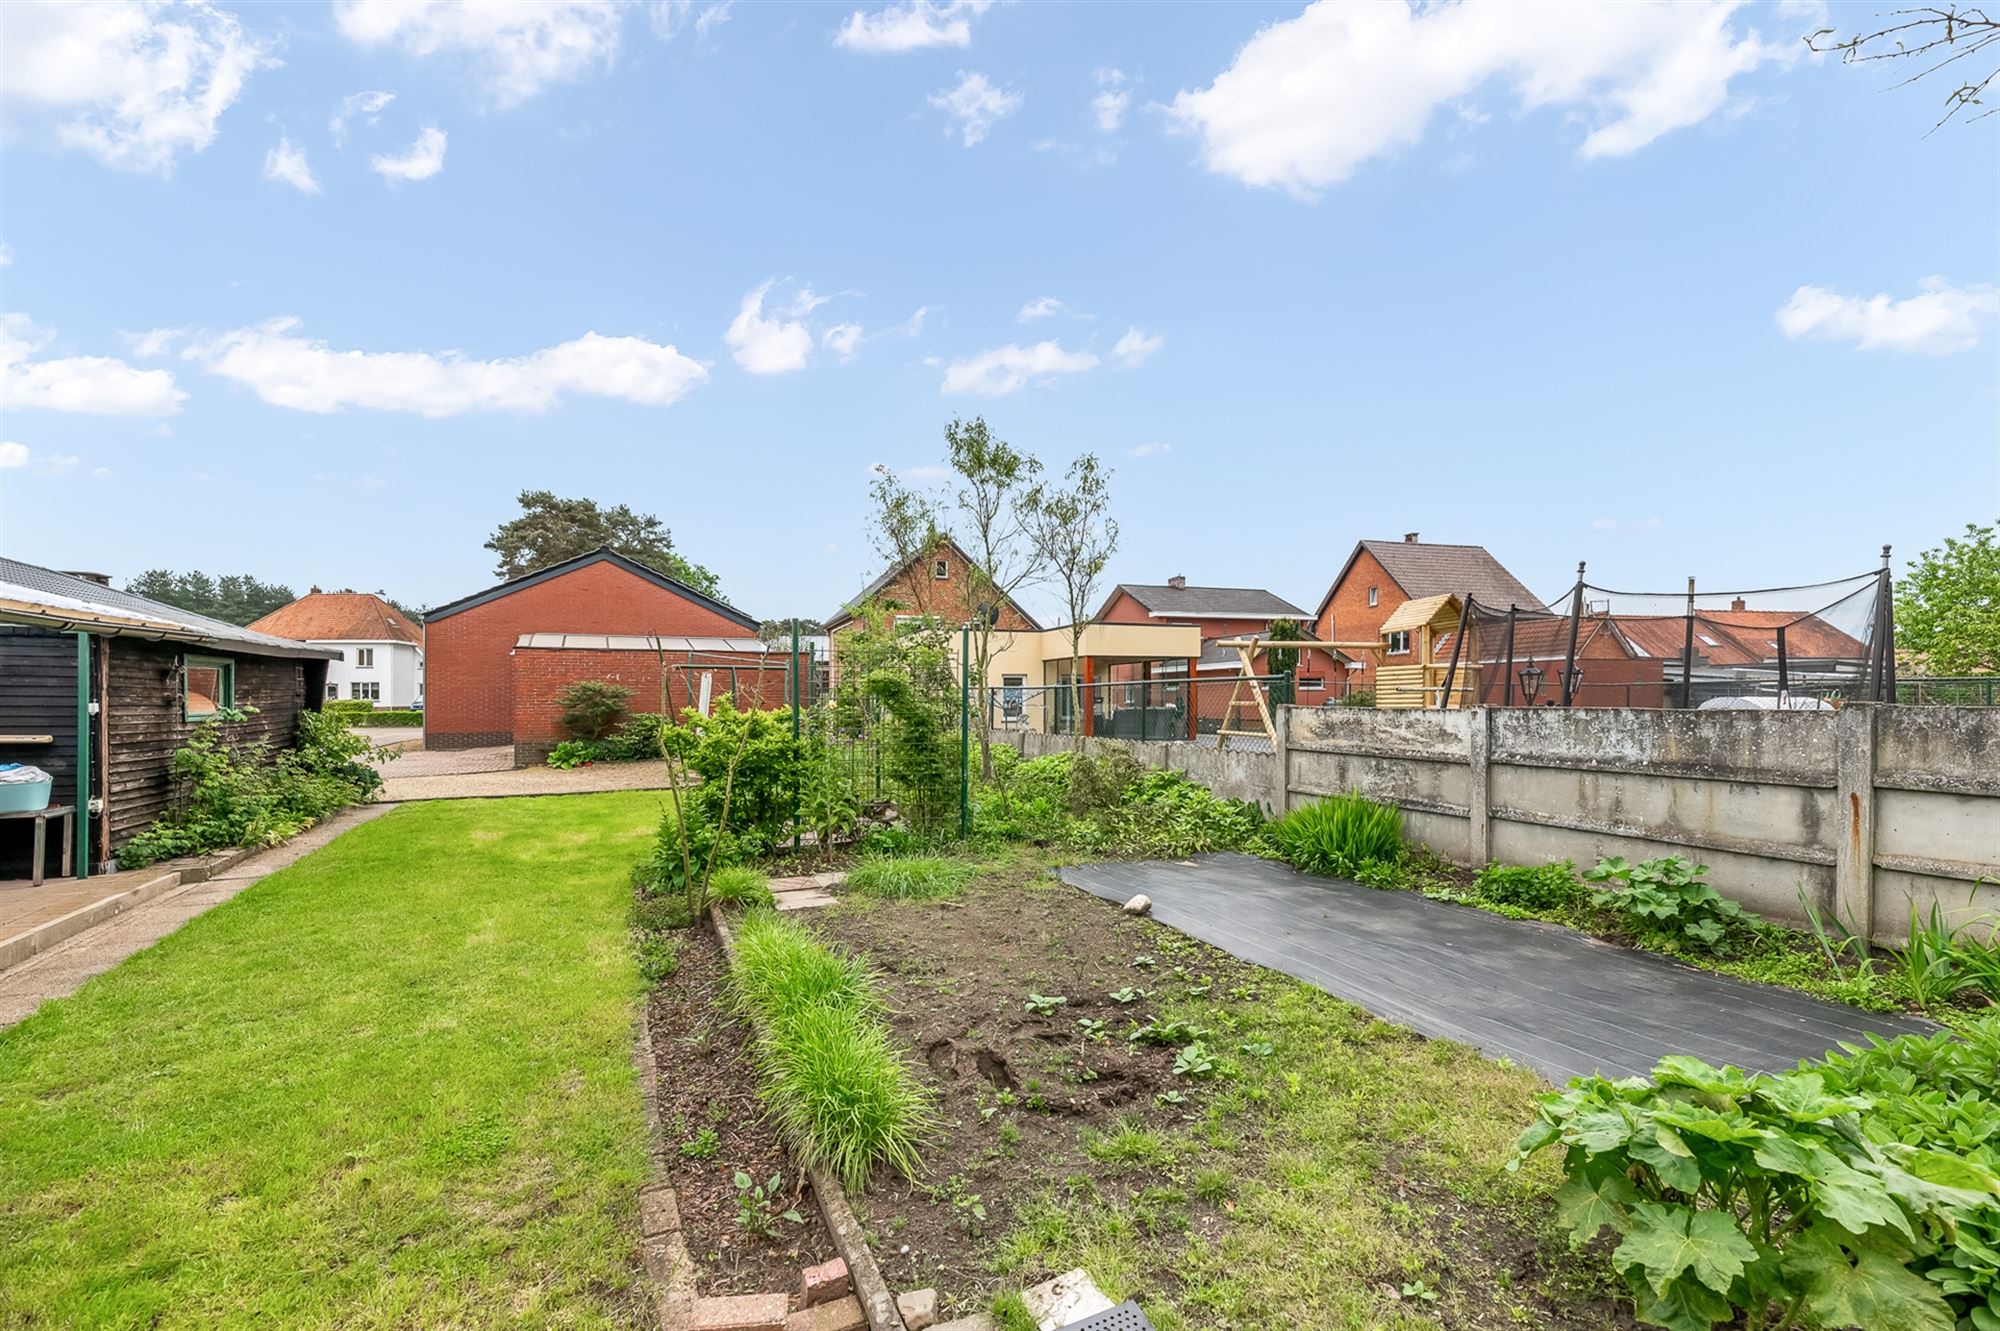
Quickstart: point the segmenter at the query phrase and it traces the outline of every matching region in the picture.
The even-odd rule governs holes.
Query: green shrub
[[[975,817],[975,834],[985,840],[1021,840],[1088,853],[1170,857],[1223,849],[1240,849],[1255,842],[1264,815],[1255,804],[1223,799],[1177,772],[1144,769],[1121,745],[1106,742],[1096,754],[1053,753],[1027,762],[998,763],[995,787],[981,791]]]
[[[1110,821],[1112,845],[1121,853],[1170,858],[1217,850],[1241,848],[1255,840],[1265,820],[1257,804],[1220,798],[1177,771],[1147,771],[1127,788],[1121,804]]]
[[[233,732],[255,709],[225,709],[197,725],[170,763],[174,792],[174,806],[117,852],[120,868],[136,868],[155,861],[240,846],[268,846],[285,840],[347,805],[365,800],[381,786],[382,777],[361,759],[372,748],[366,739],[353,733],[342,715],[320,711],[300,712],[293,746],[275,750],[267,740],[239,741]]]
[[[570,770],[596,761],[598,754],[598,745],[584,740],[570,739],[561,741],[552,748],[545,760],[549,767],[561,770]]]
[[[917,853],[924,845],[923,839],[909,829],[901,826],[891,825],[872,828],[856,845],[856,850],[864,857],[907,855]]]
[[[974,875],[974,866],[963,861],[937,856],[866,857],[848,872],[845,887],[857,895],[878,899],[927,901],[955,897]]]
[[[559,722],[572,738],[587,741],[602,740],[624,714],[632,692],[631,688],[602,681],[581,680],[568,685],[559,696]]]
[[[1264,828],[1265,839],[1283,859],[1305,872],[1351,878],[1371,865],[1397,864],[1404,854],[1400,813],[1395,805],[1374,803],[1355,791],[1346,795],[1329,797],[1299,808]]]
[[[1578,904],[1588,898],[1588,890],[1576,881],[1573,862],[1563,860],[1537,867],[1504,865],[1490,862],[1479,874],[1473,885],[1473,895],[1491,902],[1535,911],[1555,911]]]
[[[1604,858],[1583,876],[1592,884],[1617,884],[1596,889],[1597,901],[1618,915],[1628,929],[1650,943],[1714,950],[1731,928],[1749,920],[1737,903],[1722,896],[1703,879],[1708,869],[1675,855],[1630,865],[1623,857]]]
[[[746,866],[733,865],[717,869],[712,876],[709,885],[709,900],[717,904],[736,907],[771,906],[774,900],[768,877],[760,871]]]
[[[629,716],[600,743],[600,751],[605,758],[616,761],[639,761],[663,757],[662,732],[671,726],[668,718],[658,713],[637,713]]]
[[[1629,1287],[1641,1322],[1692,1331],[1739,1317],[1747,1328],[1818,1326],[1987,1331],[2000,1324],[2000,1070],[2000,1019],[1986,1018],[1967,1035],[1911,1036],[1811,1062],[1783,1076],[1750,1075],[1676,1055],[1657,1064],[1652,1081],[1582,1078],[1541,1100],[1537,1117],[1518,1143],[1521,1158],[1548,1146],[1563,1149],[1566,1180],[1555,1196],[1558,1215],[1580,1243],[1608,1229],[1622,1237],[1610,1259]]]
[[[694,918],[688,910],[685,897],[678,893],[654,895],[643,891],[635,897],[630,916],[633,929],[646,932],[683,929],[693,923]]]
[[[832,951],[801,925],[770,912],[755,912],[743,919],[730,991],[737,1010],[756,1019],[761,1027],[757,1059],[761,1083],[759,1095],[794,1158],[807,1167],[822,1166],[834,1172],[848,1188],[862,1189],[876,1166],[885,1162],[908,1175],[916,1174],[919,1145],[938,1125],[932,1104],[913,1068],[892,1046],[870,975],[858,960]]]
[[[675,973],[678,967],[680,939],[673,934],[656,932],[636,933],[634,942],[639,971],[643,981],[651,988]]]

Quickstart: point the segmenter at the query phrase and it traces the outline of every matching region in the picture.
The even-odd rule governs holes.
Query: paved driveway
[[[1871,1013],[1781,989],[1737,981],[1538,922],[1519,921],[1405,892],[1375,890],[1342,880],[1304,876],[1285,866],[1241,855],[1220,854],[1189,861],[1094,864],[1061,870],[1064,881],[1117,902],[1142,892],[1152,897],[1155,919],[1244,959],[1283,971],[1421,1034],[1457,1040],[1534,1068],[1558,1085],[1580,1074],[1645,1075],[1662,1056],[1678,1052],[1755,1071],[1777,1072],[1875,1032],[1887,1037],[1936,1029],[1916,1019]]]

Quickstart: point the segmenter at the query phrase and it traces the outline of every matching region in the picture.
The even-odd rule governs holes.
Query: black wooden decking
[[[1154,919],[1246,960],[1281,970],[1421,1034],[1457,1040],[1536,1069],[1557,1085],[1580,1074],[1645,1075],[1659,1058],[1677,1052],[1754,1071],[1777,1072],[1875,1032],[1887,1037],[1936,1029],[1915,1019],[1866,1012],[1769,986],[1750,984],[1597,941],[1555,926],[1515,920],[1405,892],[1375,890],[1342,880],[1307,876],[1253,857],[1223,853],[1187,861],[1096,864],[1063,869],[1063,880],[1101,897],[1121,902],[1140,892],[1152,897]]]

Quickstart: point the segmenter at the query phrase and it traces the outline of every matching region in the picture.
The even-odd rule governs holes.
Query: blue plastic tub
[[[0,783],[0,813],[27,812],[42,810],[48,806],[53,786],[53,778],[38,781],[24,782]]]

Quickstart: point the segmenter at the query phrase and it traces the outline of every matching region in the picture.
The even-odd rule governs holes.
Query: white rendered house
[[[327,663],[326,699],[373,701],[378,708],[406,708],[421,705],[423,697],[423,629],[378,595],[351,591],[323,592],[316,586],[306,595],[249,626],[258,631],[340,650],[341,658]]]

